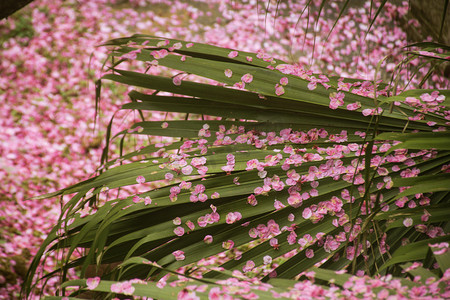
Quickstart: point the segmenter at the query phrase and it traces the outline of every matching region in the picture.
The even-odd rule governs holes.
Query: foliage
[[[138,88],[129,92],[130,102],[121,106],[125,110],[136,110],[143,120],[116,135],[124,138],[135,135],[174,137],[173,143],[154,143],[110,161],[106,147],[98,176],[43,197],[76,194],[64,207],[61,219],[48,236],[32,264],[24,292],[30,292],[35,271],[45,253],[64,250],[61,268],[63,287],[79,286],[73,297],[88,290],[100,292],[153,297],[190,297],[232,291],[225,286],[241,280],[242,286],[234,295],[251,298],[253,293],[263,299],[288,291],[287,298],[306,288],[293,280],[314,274],[318,282],[326,285],[321,293],[359,294],[349,282],[358,282],[349,275],[392,276],[402,278],[424,274],[437,280],[429,286],[402,279],[401,285],[415,287],[427,295],[438,295],[448,279],[446,260],[440,255],[448,255],[449,171],[450,162],[448,125],[450,90],[411,90],[393,94],[389,85],[326,77],[270,57],[262,52],[254,53],[238,51],[202,44],[142,35],[110,40],[112,62],[101,81],[109,80]],[[83,277],[92,265],[100,266],[111,263],[112,269],[93,279],[68,281],[67,269],[80,268]],[[148,111],[168,112],[166,121],[147,121]],[[139,194],[121,197],[120,191],[138,183]],[[411,293],[385,282],[388,293]],[[432,55],[448,61],[449,54],[439,50]],[[165,76],[146,73],[164,66]],[[438,44],[415,45],[430,50],[440,48]],[[176,277],[169,274],[183,274],[173,284],[162,287]],[[327,284],[332,278],[341,289],[330,288]],[[370,293],[380,293],[372,282]],[[369,286],[372,279],[365,277],[362,283]],[[182,120],[171,112],[186,114]],[[429,268],[438,263],[441,269]],[[345,269],[348,274],[335,274]],[[216,290],[219,283],[225,290]]]
[[[213,0],[206,1],[116,0],[42,0],[37,1],[0,23],[1,63],[0,97],[1,103],[0,134],[1,143],[0,176],[2,182],[0,193],[0,298],[21,299],[19,293],[28,265],[59,216],[61,202],[65,203],[70,197],[34,200],[30,197],[54,191],[88,178],[97,167],[103,145],[100,141],[111,115],[117,108],[117,99],[123,99],[126,87],[104,81],[99,122],[94,125],[94,105],[93,70],[99,70],[104,58],[104,50],[95,47],[103,41],[140,32],[251,51],[262,49],[286,61],[299,63],[315,71],[357,78],[372,79],[378,61],[389,54],[385,61],[387,72],[379,72],[385,82],[389,80],[403,48],[412,37],[404,26],[421,31],[420,25],[406,15],[408,11],[408,2],[386,1],[369,34],[364,33],[378,7],[378,2],[368,1],[362,6],[352,0],[329,36],[329,31],[345,1],[327,1],[291,0],[275,2],[246,0],[233,1]],[[407,87],[417,87],[428,71],[427,66],[408,59],[408,68],[400,67],[395,71],[402,87],[412,74],[420,75],[412,79]],[[116,113],[112,126],[113,133],[128,127],[127,120],[137,116],[125,109]],[[449,83],[437,71],[423,82],[423,88],[445,88]],[[52,277],[43,288],[39,285],[32,291],[38,295],[53,295],[59,285],[59,277]],[[51,252],[38,272],[51,272],[59,261],[58,252]],[[151,112],[150,120],[164,120],[165,113]],[[111,152],[119,154],[120,139],[109,145]],[[143,144],[138,140],[124,143],[124,147],[138,147]],[[319,19],[317,14],[320,2],[324,2]],[[304,9],[305,2],[312,4],[311,9]],[[157,139],[165,143],[171,138]],[[426,34],[416,40],[426,39]],[[30,298],[42,298],[30,294]]]

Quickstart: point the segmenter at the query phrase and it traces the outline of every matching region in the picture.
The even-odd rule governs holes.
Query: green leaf
[[[443,191],[450,191],[450,173],[443,173],[445,174],[428,175],[409,178],[403,178],[394,180],[394,186],[412,186],[399,194],[396,198],[421,193]]]
[[[391,152],[397,149],[407,148],[410,149],[430,149],[432,148],[440,150],[450,150],[450,132],[437,132],[415,133],[386,133],[379,134],[376,138],[376,140],[388,140],[401,141],[402,143],[395,146],[388,151]]]
[[[445,245],[441,245],[444,247],[435,247],[439,245],[439,244],[435,246],[432,246],[436,244],[430,244],[430,247],[433,252],[433,256],[434,256],[438,264],[440,269],[443,273],[450,268],[450,253],[448,250],[448,243]]]
[[[418,261],[424,259],[430,249],[428,244],[431,244],[441,242],[445,242],[450,240],[450,236],[445,236],[432,238],[417,242],[408,244],[398,248],[392,255],[392,257],[385,263],[381,266],[380,271],[392,265],[404,262],[413,261]]]

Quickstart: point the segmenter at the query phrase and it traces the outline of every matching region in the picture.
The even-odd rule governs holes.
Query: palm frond
[[[139,122],[115,136],[142,135],[182,138],[165,147],[166,155],[156,156],[160,148],[153,144],[110,161],[105,155],[103,169],[98,176],[44,197],[76,194],[63,208],[63,218],[50,234],[33,262],[25,286],[25,292],[29,292],[41,258],[47,251],[66,249],[61,271],[80,266],[83,277],[89,266],[115,263],[120,265],[103,276],[95,291],[110,293],[112,285],[119,281],[139,279],[151,282],[132,281],[133,295],[169,298],[183,291],[183,287],[158,288],[154,281],[180,270],[208,286],[207,293],[221,280],[230,279],[229,271],[257,271],[262,281],[270,282],[275,273],[278,279],[294,279],[309,270],[315,270],[319,279],[329,281],[335,270],[347,270],[350,275],[340,276],[339,283],[361,269],[370,274],[405,276],[401,271],[404,262],[421,260],[425,266],[444,261],[429,254],[429,244],[448,241],[442,230],[448,226],[449,193],[447,173],[443,173],[450,160],[447,132],[433,132],[434,128],[448,129],[446,115],[436,110],[416,119],[416,108],[408,104],[411,98],[434,92],[429,90],[408,91],[391,97],[379,90],[375,102],[373,85],[366,83],[365,95],[359,89],[361,83],[347,85],[338,79],[329,79],[297,69],[287,70],[284,62],[251,53],[237,52],[213,46],[141,35],[117,39],[104,44],[115,47],[110,55],[116,59],[103,79],[135,87],[122,109],[138,110],[143,117],[150,110],[214,116],[214,120],[193,119]],[[159,183],[158,187],[107,202],[90,216],[80,214],[91,202],[92,198],[136,183],[136,179]],[[177,82],[169,75],[152,75],[119,67],[129,60],[157,65],[198,77]],[[213,270],[197,266],[202,260],[217,255],[221,257]],[[68,281],[63,275],[64,286],[86,287],[85,280]],[[343,103],[330,110],[330,101],[339,96],[343,97]],[[438,105],[448,110],[449,91],[439,91],[447,99]],[[273,297],[267,291],[254,291],[262,299]],[[357,103],[356,110],[347,110],[345,105]],[[84,250],[77,259],[72,257],[80,248]],[[246,89],[230,88],[238,82]],[[278,282],[282,287],[283,281],[272,281],[276,292]],[[125,159],[133,162],[116,165]],[[193,275],[201,272],[201,281]],[[396,104],[390,113],[391,102]],[[397,146],[393,141],[403,141]]]

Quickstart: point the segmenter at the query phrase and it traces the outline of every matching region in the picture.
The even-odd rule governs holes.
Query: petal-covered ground
[[[143,33],[212,44],[239,50],[266,53],[313,69],[331,75],[369,79],[373,79],[377,64],[384,56],[391,55],[383,67],[390,73],[401,59],[401,48],[407,44],[406,35],[400,27],[395,26],[395,20],[407,13],[407,6],[395,6],[388,4],[375,23],[370,35],[365,33],[370,23],[369,5],[349,9],[337,24],[332,34],[327,38],[342,3],[334,4],[326,8],[317,22],[318,9],[302,13],[306,1],[291,1],[269,5],[255,1],[178,1],[142,0],[138,1],[74,0],[63,1],[37,0],[30,5],[9,18],[0,22],[0,73],[0,207],[0,298],[14,299],[19,297],[20,286],[29,261],[35,254],[46,234],[58,218],[62,199],[34,200],[30,198],[67,186],[89,177],[99,165],[106,126],[126,94],[126,88],[114,86],[103,90],[98,119],[96,123],[95,91],[94,80],[99,77],[106,51],[98,45],[107,40],[136,33]],[[119,113],[113,126],[114,133],[122,129],[134,117]],[[448,81],[434,75],[426,85],[437,88],[448,85]],[[51,270],[57,262],[57,258],[49,258],[45,265]],[[164,114],[153,113],[153,120],[164,120]],[[50,282],[44,294],[50,293],[57,282]],[[241,79],[246,84],[253,80],[249,73]],[[337,94],[332,105],[339,106],[341,100]],[[276,92],[283,93],[283,81]],[[229,215],[230,222],[239,216]]]

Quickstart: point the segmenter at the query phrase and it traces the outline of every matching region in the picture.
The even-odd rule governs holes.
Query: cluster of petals
[[[184,260],[185,258],[184,251],[180,250],[177,250],[172,253],[177,261]]]
[[[226,223],[228,224],[232,224],[238,221],[242,218],[242,216],[240,212],[231,212],[227,214],[226,219]]]
[[[312,280],[301,280],[290,287],[286,287],[283,291],[275,291],[272,285],[262,282],[254,278],[252,279],[239,272],[232,272],[236,276],[217,282],[222,286],[218,287],[213,287],[207,290],[201,285],[193,283],[180,281],[180,284],[184,285],[188,284],[188,288],[183,289],[178,294],[178,299],[200,299],[201,294],[209,298],[207,299],[233,299],[236,297],[243,299],[259,299],[257,292],[260,291],[270,292],[275,299],[357,299],[361,298],[368,299],[444,299],[450,295],[448,291],[443,294],[438,293],[440,290],[439,285],[448,286],[450,276],[450,272],[448,269],[441,280],[427,280],[427,284],[417,285],[413,288],[408,288],[408,285],[389,275],[377,278],[372,278],[361,274],[361,276],[352,276],[340,286],[332,286],[328,288],[320,285],[314,284]],[[305,272],[301,274],[308,279],[314,279],[316,273],[312,272]],[[252,269],[253,261],[247,261],[245,267],[247,273]],[[336,271],[336,278],[346,272]],[[309,252],[308,256],[313,256],[313,253]]]
[[[119,282],[112,284],[110,288],[111,292],[120,294],[129,295],[133,295],[135,289],[130,281],[126,281],[122,282]]]
[[[217,213],[217,208],[213,205],[211,205],[212,212],[198,218],[197,222],[200,227],[204,227],[208,225],[208,224],[212,224],[216,223],[220,221],[220,216],[218,212]]]
[[[305,52],[313,54],[313,38],[299,38],[307,35],[307,22],[315,22],[314,16],[299,19],[296,15],[284,19],[279,13],[276,22],[254,22],[255,18],[265,18],[265,10],[256,9],[255,1],[241,2],[212,0],[207,3],[218,9],[217,25],[205,28],[196,24],[209,13],[180,1],[170,2],[170,20],[151,10],[143,10],[141,6],[164,3],[154,0],[145,1],[135,0],[129,1],[130,7],[123,11],[107,1],[57,1],[43,0],[29,5],[28,9],[3,21],[0,31],[4,37],[0,69],[5,76],[0,81],[2,112],[0,138],[8,142],[1,145],[0,177],[2,181],[2,195],[13,201],[1,201],[0,227],[23,234],[15,236],[2,235],[7,242],[0,244],[0,256],[6,260],[15,255],[20,255],[28,249],[35,254],[51,224],[56,222],[59,211],[54,198],[31,202],[25,199],[56,190],[85,179],[95,171],[102,152],[92,136],[95,108],[88,69],[100,69],[106,54],[95,47],[108,39],[124,36],[150,28],[161,35],[250,51],[266,48],[285,59],[290,55],[282,44],[305,45]],[[406,34],[399,28],[390,26],[393,18],[407,14],[407,6],[388,3],[377,21],[381,23],[377,30],[366,37],[379,45],[369,50],[360,33],[360,27],[368,23],[370,4],[348,9],[341,22],[336,25],[335,32],[346,32],[345,36],[332,34],[327,44],[319,38],[316,46],[324,49],[323,55],[317,50],[313,56],[317,63],[311,68],[315,71],[330,71],[343,76],[363,76],[370,78],[378,61],[388,54],[398,58],[400,48],[406,44]],[[275,137],[263,137],[245,133],[235,143],[250,143],[262,148],[264,144],[277,144],[279,139],[296,143],[307,143],[318,139],[306,133]],[[304,54],[294,66],[276,66],[277,70],[309,80],[311,90],[320,84],[326,86],[326,81],[301,67],[311,63]],[[406,100],[421,112],[434,111],[444,102],[444,96],[435,92]],[[318,160],[321,155],[310,157],[291,152],[288,158],[283,157],[284,168],[297,166],[305,162]],[[0,287],[0,297],[11,298],[20,287],[20,277],[16,284],[8,282]],[[167,57],[171,51],[181,49],[183,43],[175,43],[171,48],[152,51],[155,61]],[[110,101],[100,101],[101,108],[108,120],[117,107]],[[419,224],[412,224],[418,229],[432,236],[441,234],[438,229]],[[265,34],[256,34],[270,32],[281,42],[265,48]],[[292,11],[302,11],[305,1],[290,1],[280,6],[289,5]],[[343,91],[355,90],[367,84],[354,85],[339,81],[339,88]],[[276,95],[284,95],[287,80],[282,79],[275,89]],[[189,166],[173,165],[173,169],[187,175],[194,171]],[[130,60],[136,58],[141,52],[138,48],[121,57]],[[432,75],[437,88],[448,86],[448,82]],[[271,54],[260,51],[257,58],[272,63]],[[190,163],[201,174],[207,172],[205,165]],[[188,27],[177,17],[189,14]],[[13,36],[29,22],[32,34],[28,35],[26,29]],[[267,18],[273,18],[276,6],[270,6]],[[151,118],[163,122],[164,115],[155,113]],[[157,46],[161,48],[169,46],[169,40],[162,40]],[[200,137],[210,137],[210,129],[204,128]],[[320,26],[329,27],[327,18],[320,18]],[[150,197],[138,198],[137,202],[151,203]],[[113,93],[104,90],[105,100],[113,98]],[[229,53],[231,58],[241,58],[236,50]],[[347,109],[360,109],[357,103],[347,105]],[[201,201],[205,196],[196,194],[193,201]],[[205,220],[217,220],[216,211]],[[81,215],[86,216],[95,210],[87,208]],[[225,136],[218,144],[232,143]],[[53,292],[55,283],[50,281],[48,292]],[[195,47],[195,43],[186,43],[185,48]],[[331,4],[332,11],[338,11],[337,4]],[[265,161],[259,168],[263,177]],[[400,200],[397,205],[413,205]],[[415,202],[426,203],[425,196]],[[286,39],[279,32],[289,32]],[[450,121],[450,112],[443,115]],[[351,55],[351,60],[339,59]],[[178,195],[175,189],[171,199]],[[256,204],[256,197],[249,202]],[[90,59],[90,53],[94,53],[94,59]],[[134,133],[143,129],[136,127]],[[199,145],[203,152],[207,148]],[[173,83],[179,83],[179,76]],[[308,173],[308,180],[314,176]],[[410,75],[404,73],[402,79]],[[415,173],[405,172],[405,176]]]

